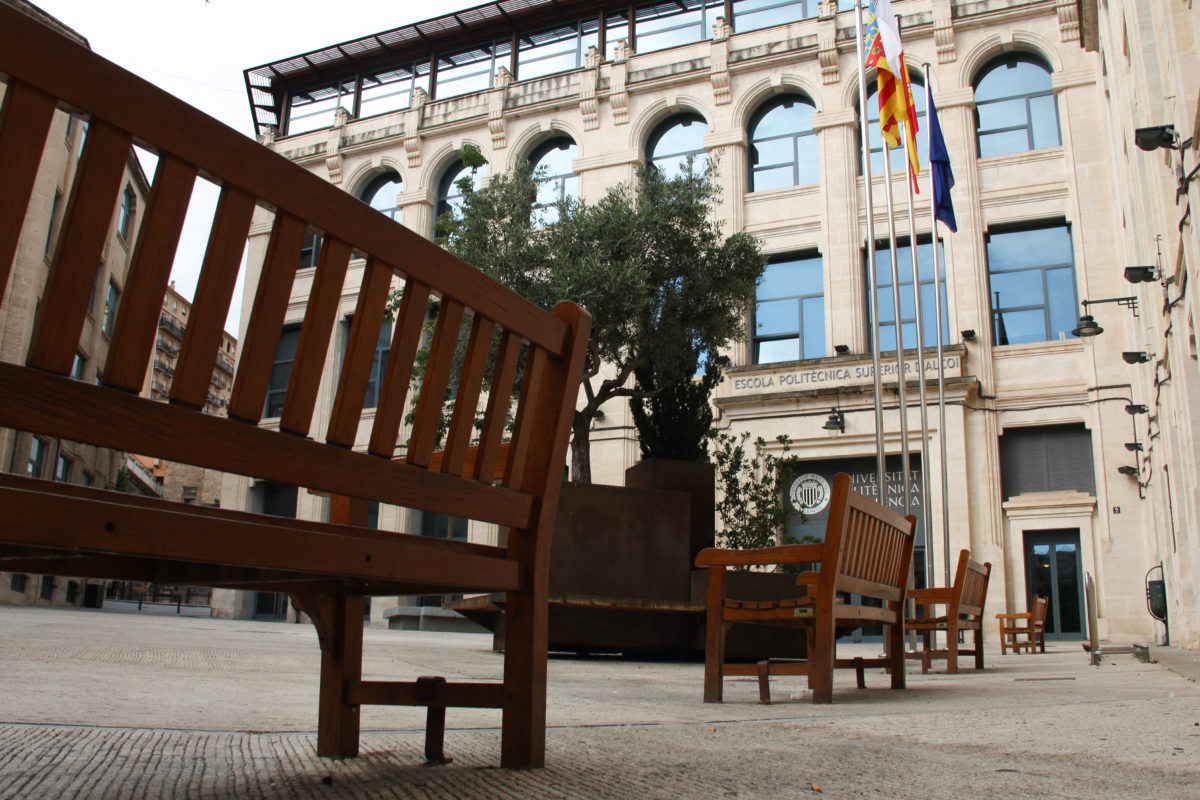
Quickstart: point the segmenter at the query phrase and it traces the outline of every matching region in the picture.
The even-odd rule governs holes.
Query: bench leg
[[[770,688],[769,680],[770,676],[770,660],[764,660],[757,663],[758,680],[760,697],[759,703],[767,705],[771,704]]]
[[[361,681],[364,603],[362,596],[351,596],[343,593],[336,596],[294,595],[293,600],[299,608],[308,614],[317,630],[321,648],[321,669],[319,703],[317,753],[321,756],[342,758],[358,756],[360,724],[358,707],[346,703],[348,685]]]
[[[706,619],[705,664],[703,699],[705,703],[720,703],[723,699],[723,667],[725,659],[725,641],[730,625],[723,622],[722,618],[726,589],[726,575],[724,567],[709,567],[708,572],[708,589]]]
[[[931,667],[931,663],[932,631],[924,630],[922,634],[921,668],[922,674],[927,674]]]
[[[835,625],[831,610],[817,607],[812,634],[809,638],[811,649],[808,656],[810,662],[809,685],[813,693],[813,703],[832,704],[832,695],[835,654]],[[900,641],[898,651],[903,659],[903,641]]]
[[[902,602],[893,604],[897,620],[894,624],[888,625],[888,639],[891,648],[886,651],[890,660],[891,680],[891,688],[896,689],[906,689],[906,683],[904,650],[904,608]]]
[[[984,670],[983,638],[982,619],[979,623],[979,627],[973,631],[975,651],[975,669],[980,670]]]
[[[506,634],[504,661],[504,695],[501,749],[501,767],[524,769],[544,767],[548,631],[548,607],[545,575],[532,578],[540,586],[534,591],[508,592],[505,610]]]
[[[948,624],[946,632],[947,644],[947,674],[957,674],[958,670],[959,641],[959,631],[955,621],[951,620]]]

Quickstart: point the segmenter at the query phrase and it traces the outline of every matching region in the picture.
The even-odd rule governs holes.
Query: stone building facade
[[[1191,227],[1171,221],[1173,172],[1130,146],[1134,126],[1170,120],[1186,140],[1196,126],[1195,19],[1183,4],[1160,0],[1131,11],[1083,0],[895,1],[924,130],[926,83],[932,87],[955,176],[956,233],[937,229],[941,274],[935,278],[928,178],[923,171],[910,226],[898,152],[892,157],[899,276],[891,277],[877,124],[871,125],[874,239],[879,243],[880,295],[871,303],[853,4],[831,0],[685,0],[679,3],[534,1],[513,10],[494,3],[246,71],[260,139],[276,151],[429,237],[439,212],[453,207],[463,145],[478,146],[494,174],[528,159],[547,166],[557,188],[594,201],[649,161],[668,169],[687,153],[716,160],[724,230],[753,232],[772,259],[746,321],[746,340],[728,353],[734,365],[714,396],[719,429],[765,437],[791,436],[797,483],[850,471],[863,491],[874,492],[876,442],[871,308],[879,307],[883,438],[889,461],[889,502],[905,482],[898,453],[908,451],[916,514],[928,508],[919,579],[941,584],[961,547],[994,566],[987,615],[1025,609],[1033,593],[1052,596],[1051,635],[1079,639],[1085,627],[1084,574],[1096,579],[1101,638],[1162,642],[1167,630],[1146,612],[1145,576],[1159,562],[1165,563],[1173,638],[1199,647],[1191,566],[1196,555],[1193,381],[1196,365],[1190,294],[1159,313],[1158,294],[1126,283],[1123,267],[1161,259],[1170,299],[1191,293],[1186,252],[1196,247]],[[592,434],[593,479],[618,485],[640,453],[627,409],[606,407]],[[323,498],[229,476],[224,504],[321,520],[328,513]],[[944,304],[944,414],[919,412],[916,377],[937,374],[935,298]],[[494,532],[381,508],[379,526],[487,540]],[[265,212],[251,230],[245,320],[271,224]],[[291,297],[297,321],[313,279],[315,245],[303,253]],[[906,405],[901,422],[893,286],[899,285]],[[363,265],[352,261],[342,311],[352,313]],[[1077,337],[1081,310],[1103,321],[1103,336]],[[915,295],[923,297],[924,352],[917,358]],[[1173,30],[1172,50],[1155,53],[1152,33]],[[223,613],[244,615],[255,601],[230,597]],[[1127,364],[1123,352],[1155,352],[1150,364]],[[285,327],[278,365],[287,365],[290,330]],[[336,377],[339,353],[332,347],[326,380]],[[1195,146],[1171,154],[1194,165]],[[1161,380],[1168,355],[1178,378]],[[1110,302],[1135,292],[1141,304]]]
[[[37,318],[41,292],[50,269],[74,177],[87,134],[86,121],[60,111],[55,114],[27,216],[26,233],[18,246],[7,292],[0,307],[0,359],[17,363],[25,358]],[[122,180],[123,185],[99,268],[73,371],[75,379],[96,382],[107,355],[109,339],[149,189],[143,170],[131,150]],[[125,454],[106,449],[0,428],[0,470],[102,488],[114,488],[125,465]],[[103,581],[0,572],[0,604],[98,605],[103,591]],[[14,0],[6,0],[85,45],[86,39],[29,4]]]

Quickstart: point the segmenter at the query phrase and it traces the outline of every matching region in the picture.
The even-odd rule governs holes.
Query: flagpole
[[[894,206],[890,165],[890,150],[886,137],[881,137],[885,180],[885,189],[893,296],[898,392],[898,409],[899,415],[901,470],[903,474],[904,500],[904,514],[911,513],[911,485],[908,438],[906,385],[901,317],[900,286],[894,213]]]
[[[868,265],[869,303],[872,310],[871,343],[874,391],[874,411],[877,457],[877,501],[886,505],[886,484],[885,451],[881,383],[880,342],[880,326],[878,308],[878,284],[872,182],[870,156],[869,122],[866,104],[867,98],[864,64],[862,6],[862,0],[855,2],[855,15],[858,65],[860,134],[862,146],[864,185],[865,192]]]
[[[913,167],[906,151],[906,191],[907,213],[910,236],[910,248],[913,282],[917,352],[916,367],[919,395],[920,441],[921,474],[920,481],[922,505],[921,516],[924,532],[926,576],[926,587],[933,587],[935,549],[931,544],[932,522],[929,510],[929,463],[927,442],[928,436],[928,405],[924,374],[923,304],[921,295],[917,238],[914,209],[913,186],[917,178],[913,171]],[[901,122],[901,141],[907,144],[907,122]],[[938,284],[935,277],[935,291]]]
[[[935,299],[937,322],[937,356],[938,420],[940,463],[940,495],[943,532],[943,549],[945,586],[951,586],[950,533],[948,499],[948,475],[944,360],[943,341],[944,312],[941,289],[942,270],[940,260],[937,218],[937,190],[934,186],[933,153],[933,138],[935,111],[932,97],[930,63],[925,61],[922,65],[926,83],[927,133],[928,148],[930,155],[930,211],[935,280],[937,284]]]

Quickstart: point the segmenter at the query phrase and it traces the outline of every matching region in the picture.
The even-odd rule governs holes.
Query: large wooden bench
[[[833,483],[824,541],[818,544],[786,545],[755,550],[705,549],[697,556],[696,566],[708,568],[704,702],[722,702],[724,676],[759,676],[761,702],[769,702],[769,675],[807,675],[814,703],[831,703],[834,667],[856,668],[860,687],[865,666],[881,666],[890,669],[892,689],[905,688],[903,629],[904,625],[903,599],[909,576],[917,522],[914,516],[905,517],[850,489],[850,477],[840,473]],[[808,636],[808,655],[804,661],[765,659],[758,663],[727,662],[725,655],[725,635],[735,622],[793,627]],[[797,575],[797,584],[807,589],[806,595],[771,601],[745,601],[727,596],[727,569],[801,564],[815,565],[815,569]],[[886,656],[874,659],[836,659],[835,642],[838,631],[874,624],[887,626]],[[880,602],[879,606],[842,602],[849,593]]]
[[[929,588],[909,591],[906,597],[915,604],[915,616],[906,620],[906,630],[921,632],[922,649],[907,655],[921,661],[923,674],[928,672],[932,658],[947,659],[947,673],[957,673],[959,655],[973,655],[975,669],[984,669],[982,618],[991,569],[991,563],[980,564],[971,559],[969,550],[962,549],[953,583],[950,587]],[[959,646],[959,632],[973,631],[973,649],[964,649]],[[937,631],[946,635],[946,647],[941,649],[932,648],[931,639]],[[936,607],[944,607],[939,614]]]
[[[0,3],[0,77],[5,83],[0,129],[0,293],[8,281],[43,149],[55,111],[73,113],[89,124],[25,363],[0,363],[0,426],[292,485],[328,495],[329,521],[304,521],[188,505],[9,475],[0,475],[0,570],[287,592],[317,627],[322,655],[317,752],[325,756],[355,756],[361,704],[417,705],[430,708],[429,755],[437,759],[446,706],[502,709],[501,764],[531,768],[544,763],[548,560],[550,537],[591,319],[572,303],[545,312],[348,194],[15,10]],[[502,683],[361,680],[363,598],[371,594],[504,592],[508,634]],[[132,144],[158,155],[157,166],[98,385],[71,379],[70,371]],[[194,182],[200,176],[220,186],[220,196],[168,403],[140,397],[172,263]],[[255,209],[270,220],[270,238],[241,347],[227,418],[201,413]],[[323,238],[280,419],[264,425],[260,420],[303,241],[309,231]],[[498,547],[367,529],[369,500],[498,525]],[[403,292],[374,416],[363,418],[364,395],[390,292],[400,286]],[[364,272],[340,375],[322,376],[350,268]],[[438,311],[420,386],[410,380],[432,308]],[[314,408],[322,386],[335,387],[331,417],[314,422]],[[370,418],[369,443],[357,439]],[[465,359],[454,355],[465,338]]]

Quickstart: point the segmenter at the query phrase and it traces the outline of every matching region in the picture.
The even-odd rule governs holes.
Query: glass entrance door
[[[1032,608],[1032,598],[1036,595],[1049,597],[1045,624],[1046,639],[1071,640],[1083,638],[1085,634],[1083,618],[1083,586],[1079,529],[1025,531],[1024,536],[1027,608]]]

